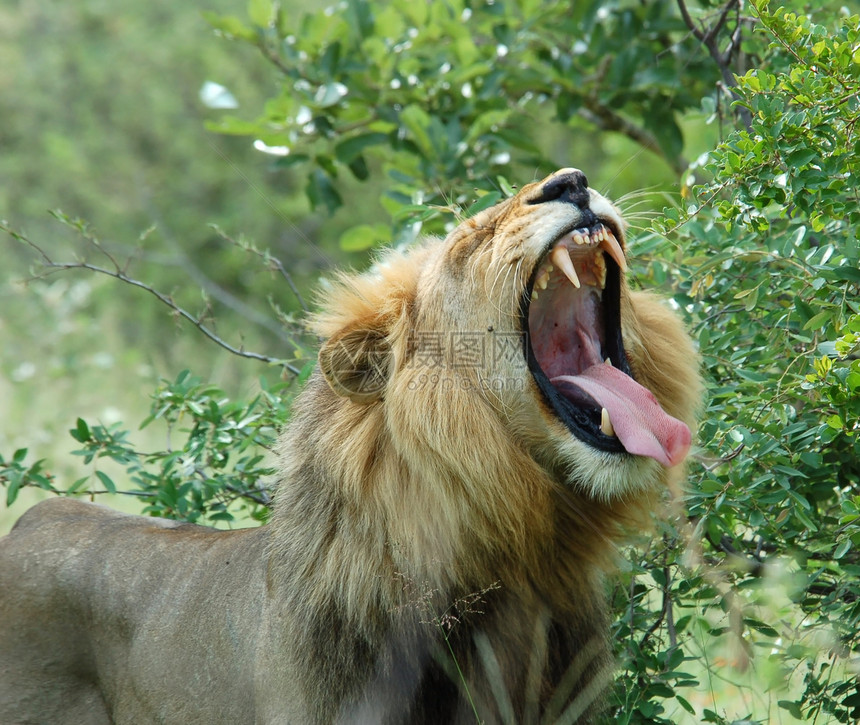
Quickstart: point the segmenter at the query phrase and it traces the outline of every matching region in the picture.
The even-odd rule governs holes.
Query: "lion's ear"
[[[332,391],[357,403],[370,403],[382,397],[390,376],[393,359],[391,348],[386,335],[382,329],[363,326],[352,326],[343,329],[331,336],[323,345],[319,353],[319,363],[322,372]]]

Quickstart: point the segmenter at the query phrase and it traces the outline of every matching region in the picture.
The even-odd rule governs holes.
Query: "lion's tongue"
[[[687,425],[666,413],[660,406],[653,394],[620,370],[608,364],[594,364],[578,375],[564,375],[553,378],[551,382],[557,386],[561,384],[574,386],[584,392],[601,406],[607,410],[615,433],[626,450],[632,454],[652,457],[667,467],[675,465],[683,459],[690,447],[691,433]]]

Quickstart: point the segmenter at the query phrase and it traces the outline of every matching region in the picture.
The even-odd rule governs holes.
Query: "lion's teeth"
[[[551,258],[553,262],[564,274],[577,290],[581,287],[581,284],[567,250],[563,245],[558,245],[553,250],[551,254]]]
[[[623,250],[611,230],[607,230],[600,242],[600,247],[608,253],[620,268],[622,272],[626,272],[627,268]]]
[[[605,289],[606,283],[606,277],[607,273],[605,260],[602,255],[598,254],[593,259],[593,272],[601,289]]]
[[[614,429],[610,420],[609,414],[606,408],[601,408],[601,419],[600,428],[603,433],[608,436],[613,437],[615,436]]]
[[[534,289],[531,295],[531,300],[534,301],[538,299],[538,293]]]
[[[606,357],[604,361],[604,364],[608,365],[611,367],[612,367],[612,363],[609,357]]]

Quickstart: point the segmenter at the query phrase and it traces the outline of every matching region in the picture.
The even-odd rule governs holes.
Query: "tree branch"
[[[686,6],[685,0],[676,0],[682,18],[692,34],[697,38],[708,51],[720,72],[723,86],[736,97],[741,97],[735,90],[737,83],[733,73],[730,68],[732,58],[740,46],[740,29],[741,25],[739,15],[740,8],[739,0],[728,0],[723,7],[716,21],[708,28],[702,28],[698,26],[691,16]],[[737,26],[731,36],[725,52],[721,52],[718,45],[718,36],[725,26],[729,13],[734,9],[738,12]],[[742,107],[737,110],[739,118],[748,131],[751,127],[751,116],[748,110]]]
[[[235,347],[227,342],[204,324],[201,318],[190,313],[174,302],[171,298],[145,283],[129,276],[116,260],[85,227],[82,223],[76,223],[66,219],[61,215],[55,215],[59,220],[72,225],[97,249],[110,261],[114,268],[110,269],[98,266],[85,261],[63,262],[56,262],[38,245],[22,234],[10,228],[5,221],[0,222],[0,229],[35,251],[41,259],[42,267],[47,271],[34,275],[34,279],[45,278],[57,272],[72,269],[81,269],[111,277],[130,285],[146,291],[172,310],[178,316],[189,322],[214,343],[231,353],[240,357],[251,359],[273,365],[279,365],[293,375],[298,375],[300,370],[285,360]]]
[[[737,457],[745,448],[745,443],[742,442],[733,450],[724,456],[716,458],[707,458],[703,456],[694,456],[706,471],[712,471]]]
[[[681,174],[685,171],[688,165],[686,160],[680,156],[673,158],[667,157],[655,136],[645,129],[631,122],[594,98],[586,96],[584,102],[586,107],[579,109],[578,114],[583,118],[602,130],[620,133],[626,136],[641,146],[666,159],[676,173]]]
[[[205,293],[210,295],[221,304],[257,325],[261,326],[282,341],[292,343],[290,335],[286,334],[282,326],[263,313],[252,307],[210,278],[190,259],[166,224],[147,189],[142,195],[150,216],[154,219],[161,236],[169,245],[174,256],[171,262],[177,264],[188,275],[195,285],[199,286]],[[214,225],[210,225],[223,238],[228,239]]]

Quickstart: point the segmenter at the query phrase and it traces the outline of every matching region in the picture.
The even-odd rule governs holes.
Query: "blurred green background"
[[[0,216],[58,260],[73,259],[86,251],[81,239],[47,213],[54,208],[86,221],[119,260],[131,260],[128,274],[148,282],[196,314],[204,308],[200,288],[206,288],[218,307],[217,330],[233,343],[287,357],[292,354],[288,340],[267,309],[266,297],[279,286],[262,265],[222,240],[208,224],[217,224],[227,234],[253,238],[290,263],[297,277],[307,282],[332,263],[322,244],[324,221],[309,215],[303,196],[286,174],[272,175],[263,156],[243,141],[207,133],[202,124],[222,111],[208,109],[199,96],[207,80],[231,87],[238,103],[258,107],[273,83],[270,71],[252,52],[215,37],[200,11],[229,12],[230,0],[200,4],[110,2],[88,0],[63,5],[45,0],[23,0],[0,9]],[[265,369],[242,363],[173,319],[168,310],[144,292],[90,273],[64,273],[28,282],[37,254],[4,235],[0,279],[0,450],[9,451],[23,447],[76,475],[68,453],[74,442],[66,434],[78,415],[105,422],[141,420],[158,377],[171,377],[187,366],[237,392],[246,390]]]

